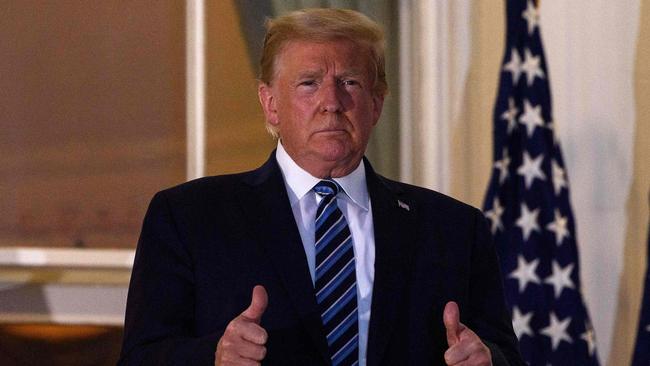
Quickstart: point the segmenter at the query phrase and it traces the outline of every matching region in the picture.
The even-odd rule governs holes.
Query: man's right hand
[[[266,349],[265,344],[268,337],[267,332],[259,325],[263,314],[268,304],[268,296],[264,286],[258,285],[253,288],[251,303],[247,309],[229,323],[223,335],[217,344],[217,348],[215,354],[215,366],[240,365],[260,365],[266,354]]]

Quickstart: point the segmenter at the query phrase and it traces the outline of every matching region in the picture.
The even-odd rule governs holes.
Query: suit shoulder
[[[467,215],[474,215],[481,212],[479,209],[450,196],[444,194],[430,189],[389,179],[379,175],[381,181],[400,196],[417,204],[418,206],[428,210],[434,210],[449,213],[455,213]]]
[[[243,172],[239,173],[204,177],[191,180],[162,190],[155,195],[158,196],[163,196],[172,201],[183,201],[204,200],[209,197],[222,196],[229,196],[233,194],[242,183],[245,177],[252,172]]]

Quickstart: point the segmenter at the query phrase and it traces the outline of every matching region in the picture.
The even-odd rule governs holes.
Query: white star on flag
[[[504,147],[502,155],[502,159],[497,161],[494,163],[494,167],[498,170],[499,170],[499,183],[502,184],[508,176],[508,168],[511,160],[508,155],[508,151],[506,147],[505,149]]]
[[[593,356],[596,347],[594,333],[592,328],[588,326],[587,325],[585,332],[581,335],[581,339],[582,339],[587,343],[589,355]]]
[[[551,231],[555,233],[556,245],[560,246],[565,238],[571,236],[567,226],[568,224],[568,218],[562,216],[557,207],[554,211],[554,221],[551,222],[546,226],[547,230]]]
[[[535,28],[539,23],[539,13],[534,4],[529,0],[527,6],[526,10],[522,13],[522,17],[527,21],[528,31],[529,34],[532,34]]]
[[[522,164],[517,171],[518,174],[524,176],[526,189],[530,189],[531,186],[535,178],[542,180],[546,180],[546,177],[542,171],[541,166],[544,156],[543,154],[539,154],[537,158],[533,159],[530,156],[526,151],[523,155],[524,160]]]
[[[520,254],[517,259],[518,261],[518,265],[516,269],[509,275],[509,278],[513,278],[518,280],[519,286],[519,292],[522,293],[525,289],[528,283],[540,284],[540,280],[536,273],[536,269],[539,264],[539,259],[535,259],[530,262],[526,262],[525,258]]]
[[[524,49],[524,61],[521,65],[521,69],[526,75],[527,83],[529,87],[533,84],[535,77],[544,78],[544,73],[540,66],[540,56],[533,56],[529,48]]]
[[[540,180],[546,180],[546,176],[542,170],[542,160],[544,159],[544,155],[540,154],[533,160],[528,153],[529,152],[524,151],[524,161],[521,165],[517,170],[517,174],[524,176],[524,180],[526,184],[526,189],[530,189],[530,187],[535,179],[536,177]]]
[[[512,131],[516,126],[516,121],[517,123],[516,117],[518,113],[518,108],[516,108],[515,103],[513,98],[508,98],[508,106],[509,104],[508,110],[502,113],[501,119],[507,121],[507,133],[510,135]]]
[[[527,137],[532,137],[533,134],[537,126],[543,127],[544,121],[541,115],[541,105],[533,106],[526,98],[524,101],[524,112],[520,117],[518,122],[526,126]]]
[[[521,339],[523,335],[527,335],[531,337],[533,336],[533,332],[530,326],[530,321],[533,315],[533,311],[525,314],[522,314],[516,305],[513,309],[513,313],[512,320],[513,328],[515,332],[518,339]]]
[[[549,326],[540,330],[540,333],[547,336],[551,338],[552,345],[552,349],[556,350],[562,340],[570,343],[574,342],[567,332],[567,329],[571,321],[570,316],[561,321],[559,321],[554,312],[550,312],[550,322]]]
[[[521,203],[521,213],[520,217],[516,220],[516,226],[520,227],[523,233],[524,240],[528,240],[529,237],[532,231],[540,231],[540,228],[538,224],[538,219],[539,209],[535,209],[530,211],[525,203]]]
[[[544,283],[552,285],[554,288],[554,294],[556,298],[559,298],[564,288],[574,288],[574,284],[570,277],[575,264],[572,263],[563,268],[560,267],[557,261],[553,260],[552,265],[552,274],[544,280]]]
[[[486,212],[485,211],[485,215],[491,222],[491,230],[493,234],[498,230],[503,230],[503,226],[502,222],[501,217],[505,209],[501,206],[498,198],[494,198],[492,209]]]
[[[553,159],[551,164],[552,172],[552,178],[554,190],[556,195],[559,195],[562,189],[563,188],[568,187],[568,182],[566,181],[565,172],[559,164]]]
[[[522,72],[522,62],[518,52],[514,47],[511,51],[511,58],[509,62],[504,65],[504,70],[511,73],[513,85],[517,84]]]

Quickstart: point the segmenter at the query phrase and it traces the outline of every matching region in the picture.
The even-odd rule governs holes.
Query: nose
[[[342,111],[342,97],[340,87],[337,82],[329,82],[322,86],[321,90],[320,103],[321,112],[337,113]]]

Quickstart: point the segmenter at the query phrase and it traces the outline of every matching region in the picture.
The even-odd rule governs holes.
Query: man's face
[[[259,95],[267,121],[278,129],[283,146],[289,154],[301,167],[317,177],[338,176],[346,175],[356,168],[364,153],[373,127],[377,123],[383,104],[383,97],[373,92],[374,76],[370,71],[370,52],[347,39],[321,43],[305,41],[291,41],[285,45],[276,60],[276,74],[270,86],[262,84],[259,89]]]

